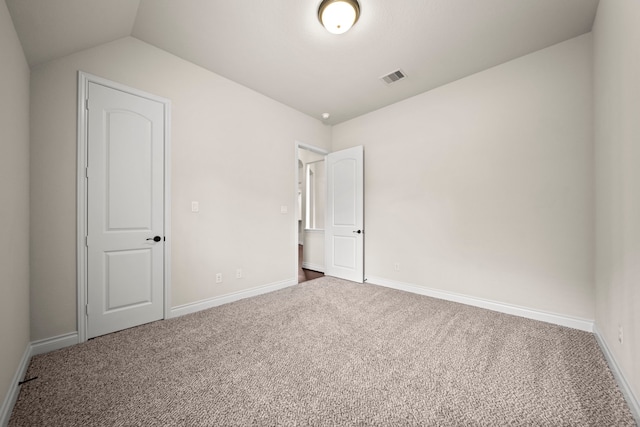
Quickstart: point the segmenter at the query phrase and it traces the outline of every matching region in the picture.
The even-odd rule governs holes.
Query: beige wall
[[[4,1],[0,1],[0,295],[0,407],[7,396],[10,384],[29,342],[29,158],[29,69],[25,59],[12,22]]]
[[[31,336],[33,340],[50,337],[76,330],[76,261],[75,248],[76,226],[76,97],[77,71],[81,70],[167,98],[172,101],[172,307],[272,283],[296,279],[295,195],[293,190],[295,140],[327,149],[330,142],[330,128],[316,120],[246,88],[133,38],[126,38],[51,62],[32,70],[31,90],[32,114],[32,251]],[[191,213],[191,201],[200,201],[200,213]],[[223,273],[224,283],[215,285],[215,275]],[[243,268],[243,279],[235,279],[236,268]],[[284,215],[279,210],[285,204],[289,213]]]
[[[593,32],[594,46],[594,75],[596,171],[596,326],[612,352],[638,400],[640,396],[640,79],[640,2],[625,0],[604,0],[600,2]],[[623,344],[618,341],[618,327],[623,327]]]
[[[594,319],[593,258],[593,170],[591,64],[591,35],[587,34],[501,65],[333,127],[332,144],[335,150],[363,144],[365,152],[365,255],[366,275],[585,319]],[[400,271],[394,271],[394,262],[400,263]]]

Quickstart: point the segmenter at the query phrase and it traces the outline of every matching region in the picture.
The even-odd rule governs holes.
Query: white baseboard
[[[593,332],[598,343],[612,372],[631,411],[635,419],[637,425],[640,426],[640,402],[633,392],[622,371],[619,367],[613,354],[609,348],[606,342],[600,333],[596,325],[594,325]]]
[[[78,344],[78,332],[73,332],[53,337],[32,342],[31,345],[31,356],[47,353],[56,350],[61,349],[73,345]]]
[[[170,318],[178,317],[184,315],[196,312],[228,303],[255,296],[271,292],[298,284],[297,283],[297,278],[287,280],[273,283],[221,296],[173,307],[170,312]]]
[[[490,310],[546,322],[584,331],[592,332],[594,323],[593,320],[584,319],[560,315],[518,306],[474,297],[410,284],[372,276],[368,276],[366,283],[387,287],[431,297],[483,308]]]
[[[11,414],[19,393],[19,383],[25,376],[31,356],[31,345],[29,344],[26,348],[15,373],[13,377],[6,395],[1,407],[0,408],[0,426],[5,426],[8,424]]]
[[[324,273],[324,265],[316,264],[302,261],[302,268],[311,270],[319,272]]]

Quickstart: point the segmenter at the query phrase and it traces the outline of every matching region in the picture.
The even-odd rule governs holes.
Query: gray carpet
[[[274,425],[481,426],[512,425],[551,426],[631,426],[635,423],[592,334],[458,304],[371,285],[361,285],[325,277],[272,293],[252,298],[175,319],[148,324],[33,358],[26,376],[39,378],[22,386],[9,426],[193,426]]]

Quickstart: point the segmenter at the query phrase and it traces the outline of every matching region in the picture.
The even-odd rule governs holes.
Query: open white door
[[[363,146],[359,146],[328,154],[326,158],[327,178],[327,196],[325,226],[325,274],[360,283],[364,280],[364,187]]]
[[[88,86],[87,175],[87,338],[93,337],[160,319],[164,317],[164,177],[164,103],[91,82]]]

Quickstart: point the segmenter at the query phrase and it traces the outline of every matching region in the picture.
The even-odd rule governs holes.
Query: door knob
[[[148,238],[145,240],[152,240],[156,242],[159,242],[163,239],[159,236],[156,236],[152,238]]]
[[[361,234],[362,231],[360,230],[355,230],[357,231],[353,231],[353,233]]]

